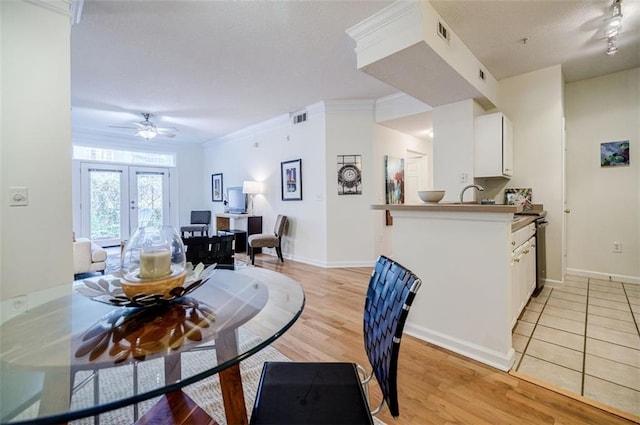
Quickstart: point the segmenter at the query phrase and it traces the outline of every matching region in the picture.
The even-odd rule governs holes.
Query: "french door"
[[[169,224],[169,170],[164,168],[140,167],[92,163],[81,163],[81,208],[82,234],[102,246],[119,245],[122,240],[126,240],[138,226]]]

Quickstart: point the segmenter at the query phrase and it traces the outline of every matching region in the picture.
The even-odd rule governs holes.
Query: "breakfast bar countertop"
[[[466,203],[445,203],[421,203],[399,204],[377,204],[371,205],[371,209],[378,210],[403,211],[439,211],[462,212],[507,213],[511,213],[515,214],[523,211],[523,205],[517,205],[491,204],[485,205],[472,202]]]

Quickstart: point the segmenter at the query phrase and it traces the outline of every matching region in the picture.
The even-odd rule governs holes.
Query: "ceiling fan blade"
[[[157,135],[159,136],[168,137],[172,138],[176,136],[176,132],[171,131],[167,131],[167,129],[158,129]]]
[[[125,126],[117,126],[111,125],[108,127],[113,128],[130,129],[135,130],[139,130],[140,128],[141,127]]]

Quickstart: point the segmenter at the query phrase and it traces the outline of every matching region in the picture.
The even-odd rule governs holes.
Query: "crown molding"
[[[71,0],[24,0],[25,2],[62,15],[72,17],[71,10],[72,4]]]

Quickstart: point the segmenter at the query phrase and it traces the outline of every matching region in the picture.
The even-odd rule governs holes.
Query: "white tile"
[[[567,319],[546,314],[544,311],[540,318],[538,323],[542,325],[562,330],[576,334],[584,335],[585,330],[585,326],[584,322],[580,322]]]
[[[584,289],[588,288],[588,285],[586,281],[580,282],[573,281],[571,280],[566,280],[566,278],[563,284],[565,287],[584,288]]]
[[[551,298],[547,303],[547,305],[564,308],[577,311],[585,312],[587,308],[585,303],[569,301],[561,299]]]
[[[568,293],[578,295],[587,295],[588,291],[589,290],[585,287],[582,288],[565,285],[566,286],[554,288],[554,293],[561,292]]]
[[[636,368],[631,366],[588,354],[585,354],[585,374],[600,378],[635,390],[640,391],[640,368]]]
[[[533,300],[532,298],[525,308],[525,310],[530,311],[541,312],[543,309],[545,305],[544,303],[539,303],[531,300]]]
[[[640,391],[633,390],[592,376],[586,375],[584,379],[584,396],[588,398],[636,415],[640,417]]]
[[[584,284],[588,283],[588,278],[580,276],[570,275],[566,275],[564,280],[567,281],[580,283]]]
[[[548,314],[553,316],[565,318],[576,321],[580,322],[584,322],[586,317],[585,312],[581,312],[548,305],[544,308],[543,314]]]
[[[579,351],[583,351],[584,345],[584,336],[567,332],[541,325],[538,325],[535,330],[532,336],[534,338],[559,345]]]
[[[587,337],[593,338],[621,345],[638,350],[640,350],[640,336],[628,333],[606,328],[592,324],[587,324]]]
[[[596,279],[589,279],[589,283],[590,285],[594,285],[606,287],[622,287],[622,283],[620,282],[615,281],[611,281]]]
[[[589,299],[598,298],[600,299],[614,301],[622,303],[626,303],[627,301],[626,295],[623,292],[618,294],[619,293],[601,292],[603,291],[589,290]]]
[[[638,368],[640,368],[640,350],[638,350],[615,344],[591,338],[587,338],[586,343],[586,353],[592,355],[608,359],[631,366]]]
[[[587,319],[587,323],[619,331],[626,332],[633,334],[637,336],[638,335],[638,331],[634,323],[606,317],[595,315],[589,314]]]
[[[633,322],[633,318],[632,314],[630,310],[626,311],[611,309],[606,307],[602,307],[594,305],[589,305],[588,311],[589,315],[595,315],[612,318],[629,322]]]
[[[531,323],[535,324],[537,322],[540,315],[540,312],[525,310],[522,314],[520,318],[520,320]]]
[[[640,284],[625,283],[623,285],[628,294],[632,295],[637,293],[639,297],[640,295]]]
[[[516,352],[523,353],[526,347],[529,340],[529,337],[518,334],[513,334],[512,337],[512,343],[513,347]]]
[[[589,290],[589,292],[604,294],[603,293],[624,295],[624,289],[621,287],[599,286],[601,285],[590,285]]]
[[[566,292],[556,291],[555,291],[551,294],[550,299],[560,299],[568,301],[576,302],[581,303],[586,303],[587,299],[586,295],[581,295],[571,294]]]
[[[522,357],[522,353],[518,352],[516,352],[514,356],[514,361],[512,366],[512,370],[517,370],[518,367],[520,363]]]
[[[525,355],[522,360],[518,370],[520,372],[577,394],[581,394],[582,377],[581,373],[537,358]]]
[[[595,305],[614,309],[624,311],[629,311],[629,306],[626,301],[623,303],[604,299],[591,297],[589,299],[589,305]]]
[[[581,351],[577,351],[554,344],[536,339],[532,339],[523,355],[531,356],[580,372],[583,370],[583,354]]]
[[[532,333],[535,326],[534,324],[518,320],[513,332],[515,334],[523,335],[524,336],[529,337]]]

